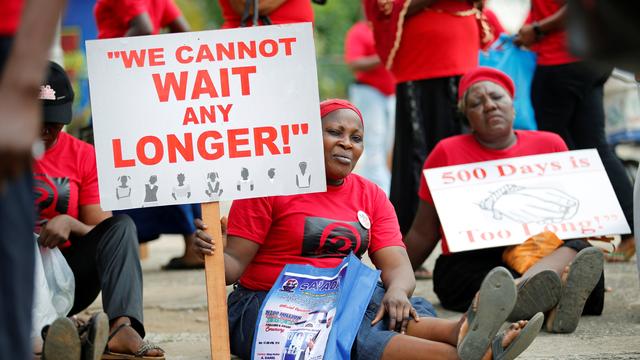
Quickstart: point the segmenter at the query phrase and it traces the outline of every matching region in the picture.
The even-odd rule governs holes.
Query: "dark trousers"
[[[395,140],[393,155],[393,163],[390,192],[390,200],[394,206],[399,222],[401,231],[404,235],[410,228],[417,210],[418,200],[417,192],[419,187],[421,174],[425,159],[439,141],[444,138],[461,133],[461,125],[457,110],[457,90],[460,77],[447,77],[400,83],[396,86],[396,107]]]
[[[0,359],[32,359],[32,354],[30,336],[31,322],[31,314],[33,302],[35,247],[33,232],[35,219],[32,177],[30,169],[17,179],[9,181],[0,179],[0,184],[4,187],[0,191]],[[0,36],[0,78],[11,48],[13,38],[9,36]]]
[[[103,307],[110,320],[124,316],[129,317],[132,321],[132,326],[144,337],[142,294],[142,274],[138,252],[138,244],[135,225],[127,215],[117,215],[103,221],[84,236],[72,241],[72,246],[62,251],[74,274],[76,284],[74,304],[68,315],[73,315],[87,308],[96,298],[101,290]]]
[[[597,149],[627,221],[633,230],[633,191],[631,182],[625,171],[622,163],[606,140],[605,135],[605,117],[603,103],[603,85],[611,73],[611,68],[597,68],[585,62],[551,66],[537,66],[532,86],[532,100],[539,129],[554,132],[561,136],[571,150],[593,148]]]
[[[34,287],[35,245],[33,230],[35,220],[32,178],[30,172],[18,179],[11,181],[1,181],[2,187],[0,191],[0,359],[32,359],[32,354],[30,335]]]
[[[467,311],[484,278],[494,267],[501,266],[507,268],[515,279],[522,275],[511,268],[502,261],[502,255],[504,247],[493,248],[456,253],[448,255],[441,255],[437,260],[433,271],[434,291],[437,295],[443,307],[447,309],[462,312]],[[598,283],[591,293],[583,309],[583,315],[599,315],[603,312],[604,300],[604,271]],[[564,245],[573,249],[578,252],[590,246],[586,241],[578,240],[567,240]]]

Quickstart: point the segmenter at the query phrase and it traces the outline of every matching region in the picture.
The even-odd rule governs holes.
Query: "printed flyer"
[[[268,360],[318,360],[323,359],[328,338],[334,321],[341,284],[344,280],[348,264],[343,264],[339,269],[329,269],[335,271],[334,276],[316,276],[293,272],[285,272],[278,280],[262,308],[254,343],[253,359]]]

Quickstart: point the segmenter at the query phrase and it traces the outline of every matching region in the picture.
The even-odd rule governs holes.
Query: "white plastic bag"
[[[35,281],[32,329],[32,338],[39,337],[41,329],[46,325],[52,323],[56,318],[66,316],[71,309],[73,305],[75,289],[75,281],[73,273],[66,260],[58,248],[51,249],[38,246],[37,239],[35,235],[36,242]]]

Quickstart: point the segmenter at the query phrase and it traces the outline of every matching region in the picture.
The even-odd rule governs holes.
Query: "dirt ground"
[[[183,250],[183,238],[176,236],[164,236],[149,244],[149,257],[142,262],[144,277],[144,301],[145,323],[148,334],[148,339],[159,344],[166,350],[168,359],[209,359],[209,340],[204,275],[203,270],[181,271],[163,271],[159,268],[172,257],[181,255]],[[597,317],[583,317],[576,332],[562,335],[542,333],[527,351],[521,355],[520,359],[640,359],[640,291],[635,262],[621,264],[607,264],[605,268],[607,286],[613,289],[607,293],[604,314]],[[461,314],[444,310],[439,306],[430,280],[418,281],[416,295],[423,296],[435,304],[441,318],[458,318]],[[99,300],[90,307],[89,311],[96,311],[101,305]],[[432,268],[435,257],[433,255],[427,262],[427,267]]]

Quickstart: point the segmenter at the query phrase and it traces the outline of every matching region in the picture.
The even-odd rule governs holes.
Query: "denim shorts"
[[[238,285],[230,294],[228,300],[228,309],[229,329],[231,352],[243,359],[251,359],[251,349],[253,344],[254,332],[257,325],[257,321],[260,308],[268,292],[264,291],[254,291]],[[359,360],[381,360],[384,349],[391,338],[399,333],[387,330],[389,322],[387,318],[373,326],[370,325],[376,314],[385,291],[380,282],[374,292],[359,328],[352,350],[352,358]],[[411,303],[421,317],[436,317],[436,312],[431,303],[421,297],[411,297]]]

